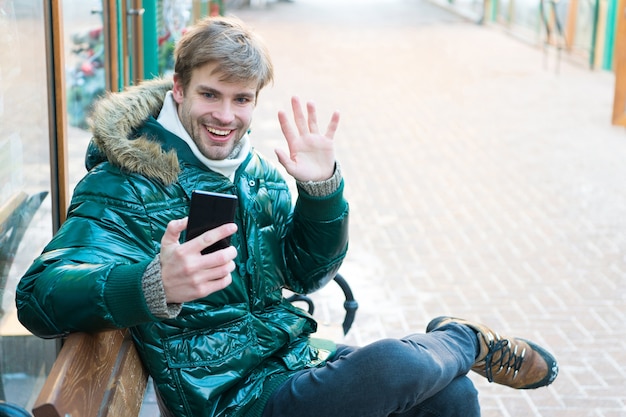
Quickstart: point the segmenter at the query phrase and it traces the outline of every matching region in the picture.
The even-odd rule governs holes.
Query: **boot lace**
[[[526,352],[526,348],[523,348],[522,352],[518,354],[518,346],[516,343],[511,350],[512,344],[508,339],[499,339],[489,341],[488,352],[484,359],[485,360],[486,376],[489,382],[493,382],[493,369],[497,367],[496,375],[506,369],[505,374],[506,376],[512,369],[514,372],[512,378],[514,379],[517,375],[524,359]],[[496,355],[499,351],[500,355]]]

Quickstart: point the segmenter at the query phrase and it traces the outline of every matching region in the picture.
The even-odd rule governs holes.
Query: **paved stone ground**
[[[626,417],[626,215],[626,131],[610,124],[614,78],[612,73],[588,71],[583,64],[563,57],[558,74],[555,70],[556,56],[509,36],[498,28],[479,26],[423,0],[297,0],[292,3],[255,4],[248,8],[229,11],[254,25],[266,40],[276,63],[276,83],[262,92],[253,128],[254,144],[270,156],[275,146],[284,146],[275,114],[280,109],[288,109],[291,94],[316,101],[324,122],[336,108],[343,114],[336,140],[352,211],[350,254],[341,271],[349,281],[361,306],[354,326],[343,342],[362,345],[382,337],[398,337],[423,330],[430,319],[441,314],[455,315],[487,323],[502,333],[530,338],[552,350],[560,361],[560,376],[550,388],[520,392],[472,377],[481,393],[483,416]],[[342,298],[337,288],[331,285],[315,295],[322,333],[335,334],[342,319]],[[156,415],[155,406],[148,397],[143,415]]]

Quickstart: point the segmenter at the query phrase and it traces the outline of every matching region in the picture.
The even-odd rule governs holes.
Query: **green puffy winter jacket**
[[[307,294],[325,285],[336,273],[347,251],[348,206],[342,195],[343,184],[334,194],[317,199],[300,190],[296,205],[292,205],[289,188],[276,169],[253,150],[236,172],[234,182],[202,165],[183,141],[162,128],[155,120],[171,82],[155,81],[106,98],[99,106],[94,118],[94,146],[88,156],[88,172],[75,189],[66,221],[19,283],[16,299],[20,321],[39,337],[59,337],[75,331],[95,332],[103,329],[129,327],[142,358],[164,402],[174,415],[191,417],[259,415],[271,391],[297,370],[320,365],[334,350],[332,343],[324,346],[308,336],[316,330],[316,323],[309,315],[283,299],[283,287]],[[183,305],[176,318],[164,319],[153,316],[145,299],[141,281],[148,264],[159,254],[161,238],[169,221],[188,215],[190,195],[195,188],[238,195],[237,232],[232,241],[238,252],[232,284],[222,291]]]

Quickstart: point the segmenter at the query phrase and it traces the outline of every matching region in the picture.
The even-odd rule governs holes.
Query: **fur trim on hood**
[[[96,103],[89,122],[93,136],[93,142],[104,154],[109,162],[128,172],[135,173],[159,180],[168,186],[177,180],[180,169],[178,159],[175,151],[165,152],[158,143],[143,136],[136,139],[129,139],[134,130],[142,124],[150,116],[157,117],[162,107],[167,92],[173,88],[173,80],[158,78],[127,88],[124,92],[114,93],[109,93]]]

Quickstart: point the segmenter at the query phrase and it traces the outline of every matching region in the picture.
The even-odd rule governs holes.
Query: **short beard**
[[[236,159],[239,155],[243,146],[242,139],[241,137],[237,142],[235,142],[233,149],[226,159]]]

